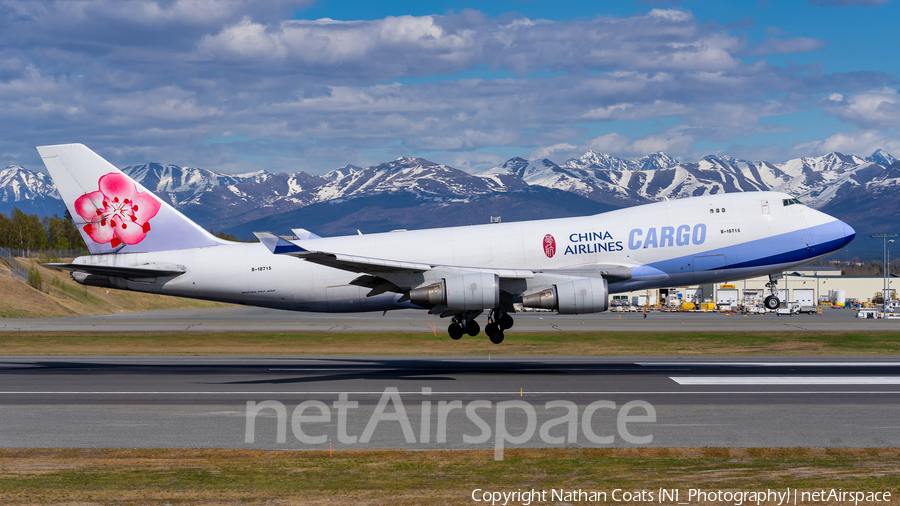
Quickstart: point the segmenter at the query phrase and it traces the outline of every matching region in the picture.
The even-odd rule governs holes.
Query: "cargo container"
[[[793,301],[800,305],[800,313],[812,314],[816,312],[817,310],[815,302],[815,289],[793,289]]]
[[[737,305],[739,301],[738,290],[736,289],[718,289],[716,296],[718,305],[728,305],[730,306]]]
[[[656,297],[649,296],[645,295],[640,295],[638,296],[632,296],[632,305],[638,306],[642,307],[656,304]]]

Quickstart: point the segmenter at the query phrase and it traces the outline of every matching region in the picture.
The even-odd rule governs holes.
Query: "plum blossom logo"
[[[122,244],[133,245],[142,241],[150,230],[149,220],[157,214],[161,204],[147,192],[138,192],[134,183],[121,173],[108,173],[98,180],[99,191],[84,194],[75,201],[75,211],[88,223],[82,228],[93,241],[100,244],[109,243],[114,248]]]
[[[549,258],[551,258],[555,255],[556,249],[556,243],[555,239],[552,235],[548,234],[543,238],[543,247],[545,255]]]

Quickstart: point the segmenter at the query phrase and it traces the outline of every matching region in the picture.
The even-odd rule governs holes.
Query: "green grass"
[[[395,334],[357,332],[353,333],[214,333],[149,333],[115,334],[84,332],[11,332],[0,332],[0,355],[251,355],[514,355],[752,355],[877,355],[900,354],[900,332],[822,332],[818,331],[758,332],[718,332],[696,333],[672,332],[597,332],[511,333],[501,345],[493,345],[482,335],[453,341],[442,333],[436,336],[430,332]]]
[[[286,452],[230,450],[0,450],[0,502],[7,504],[52,504],[69,501],[126,504],[235,504],[245,501],[251,504],[265,504],[269,501],[321,501],[326,504],[357,503],[382,504],[469,504],[473,488],[497,491],[571,489],[611,492],[615,488],[633,491],[666,488],[745,491],[793,488],[807,490],[838,489],[900,492],[900,463],[897,449],[730,449],[724,448],[678,449],[654,448],[632,449],[511,449],[502,463],[492,460],[490,451],[403,451],[395,450],[339,452],[330,458],[327,451]]]

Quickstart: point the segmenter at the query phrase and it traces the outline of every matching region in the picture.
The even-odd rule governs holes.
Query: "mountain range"
[[[305,173],[275,174],[264,171],[234,175],[222,174],[204,169],[152,163],[125,167],[123,171],[205,227],[247,238],[257,229],[287,234],[291,228],[304,227],[323,236],[485,223],[495,216],[511,221],[594,214],[614,209],[664,200],[719,193],[772,190],[790,193],[808,205],[842,219],[858,230],[857,239],[835,257],[882,258],[881,244],[867,236],[871,233],[896,231],[900,226],[900,206],[896,197],[900,188],[900,162],[880,148],[867,158],[834,152],[818,157],[804,157],[777,163],[748,161],[714,154],[695,162],[678,161],[661,152],[630,160],[591,151],[558,165],[549,159],[529,160],[516,158],[476,175],[420,158],[403,158],[365,168],[347,165],[320,176]],[[63,214],[64,207],[49,176],[14,164],[0,171],[0,212],[8,214],[14,206],[29,214]]]

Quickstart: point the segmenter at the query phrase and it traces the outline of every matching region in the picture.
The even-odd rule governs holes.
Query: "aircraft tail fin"
[[[37,149],[91,254],[165,251],[228,244],[209,233],[111,164],[82,144],[41,146]]]

